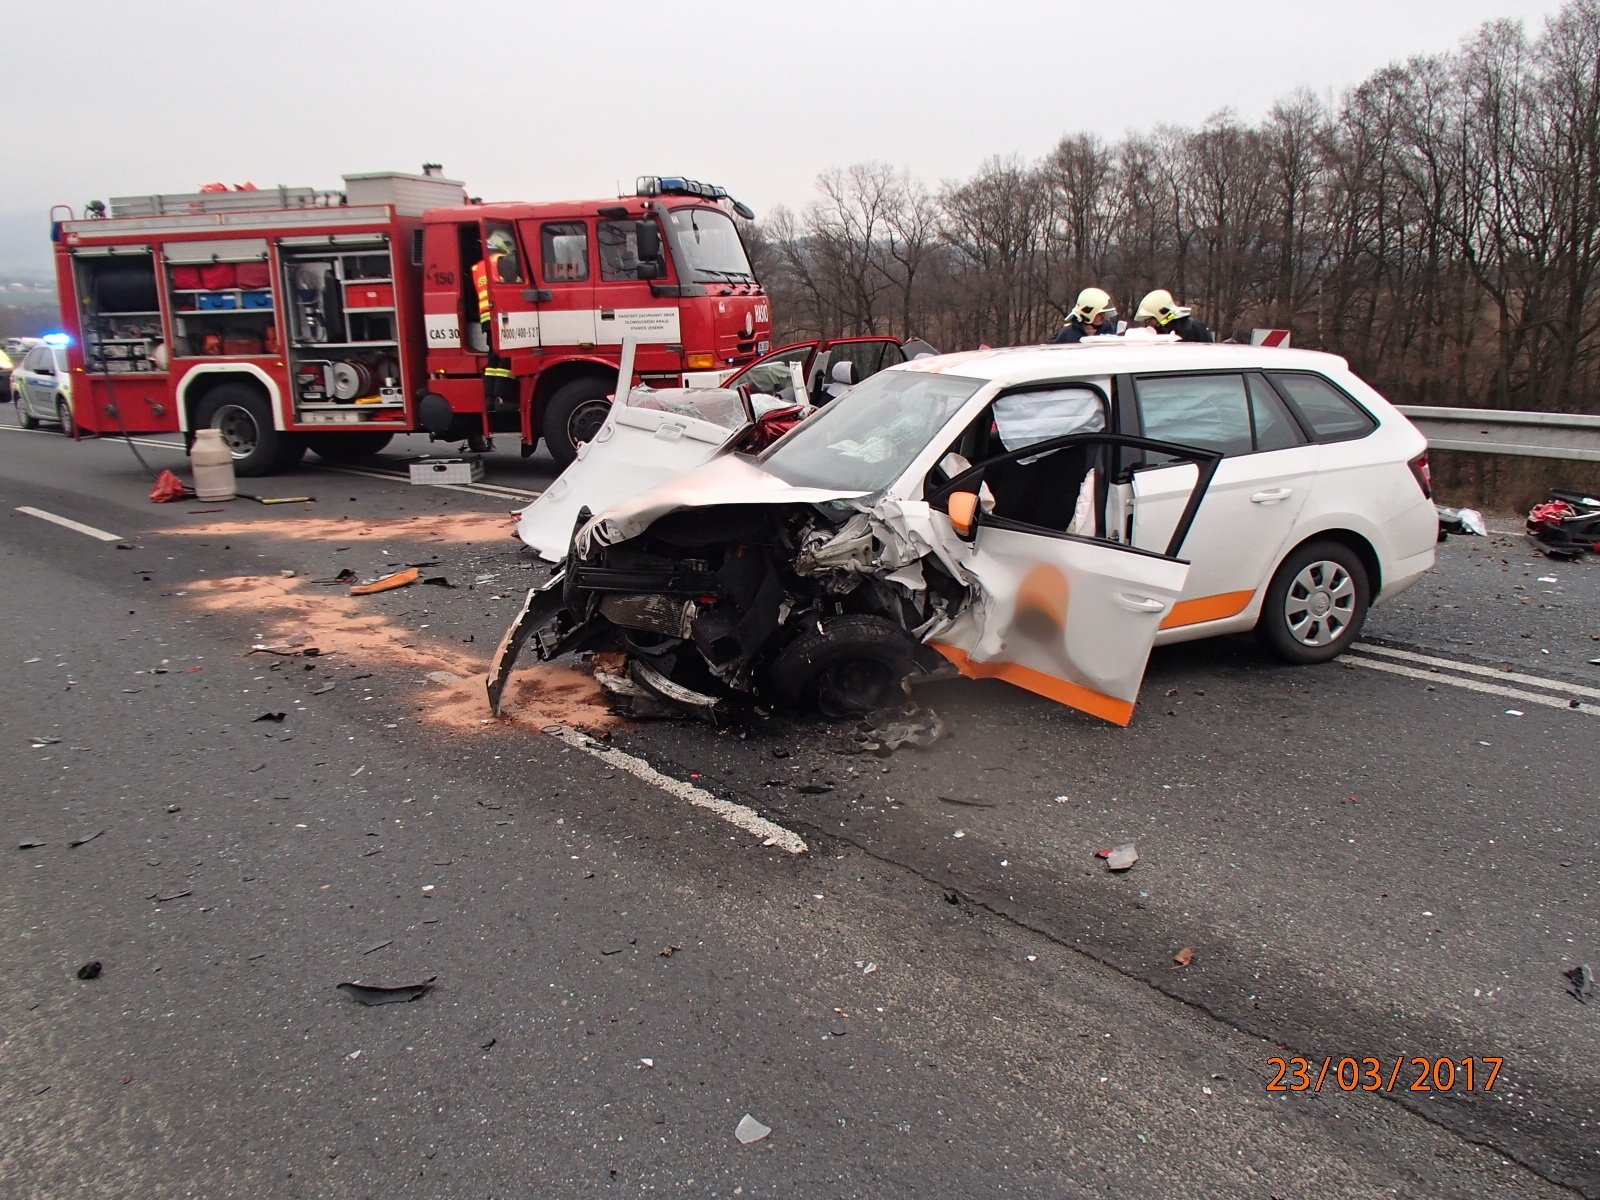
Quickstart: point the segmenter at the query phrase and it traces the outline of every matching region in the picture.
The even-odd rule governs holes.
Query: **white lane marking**
[[[762,844],[775,846],[792,854],[807,853],[809,848],[798,835],[763,817],[747,806],[719,798],[700,788],[661,774],[643,760],[599,742],[580,731],[568,727],[551,725],[544,732],[613,766],[626,771],[639,779],[695,806],[706,809],[744,831],[763,839]]]
[[[1480,682],[1469,678],[1455,677],[1391,663],[1364,658],[1358,655],[1347,655],[1341,660],[1348,664],[1434,683],[1441,683],[1471,691],[1505,697],[1528,703],[1591,715],[1600,715],[1600,706],[1568,701],[1541,694]]]
[[[17,511],[92,537],[105,542],[120,542],[126,540],[121,536],[30,506],[17,506]]]
[[[1600,700],[1600,689],[1592,688],[1499,669],[1365,643],[1357,643],[1351,648],[1371,654],[1517,683]]]
[[[429,484],[428,486],[487,496],[498,499],[513,499],[530,501],[537,498],[542,493],[519,491],[486,485]],[[361,476],[410,485],[409,477],[398,473],[356,468],[316,465],[313,469]]]
[[[557,725],[543,726],[541,731],[612,766],[626,771],[642,781],[696,806],[706,809],[737,827],[763,839],[762,846],[775,846],[792,854],[808,853],[809,846],[796,834],[758,814],[748,806],[721,799],[702,789],[660,773],[642,759],[606,745],[573,728]],[[442,670],[428,673],[427,679],[443,686],[455,688],[464,682],[463,676]],[[515,713],[522,711],[516,703],[508,701],[503,704],[503,710]]]

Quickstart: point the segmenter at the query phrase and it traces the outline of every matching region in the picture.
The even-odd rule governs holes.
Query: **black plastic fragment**
[[[267,722],[282,723],[286,718],[286,713],[281,711],[276,712],[266,712],[253,719],[252,723]]]
[[[391,987],[382,987],[352,982],[340,982],[336,988],[366,1006],[416,1001],[430,990],[438,977],[434,976],[416,984]]]
[[[75,976],[80,980],[94,980],[101,976],[103,965],[100,960],[92,960],[79,967]]]

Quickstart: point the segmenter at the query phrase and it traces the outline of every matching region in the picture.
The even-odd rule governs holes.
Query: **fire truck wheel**
[[[306,447],[303,437],[274,429],[267,400],[248,387],[236,384],[222,384],[209,393],[199,405],[196,426],[220,429],[223,441],[233,452],[235,474],[241,476],[262,476],[284,470],[298,462]]]
[[[568,382],[556,390],[546,410],[543,426],[545,441],[555,462],[563,468],[575,459],[578,444],[592,440],[604,423],[610,408],[608,397],[615,384],[611,378],[599,376],[584,376]]]
[[[311,434],[306,436],[306,442],[311,451],[323,460],[335,463],[353,462],[373,456],[385,448],[393,438],[393,432],[362,431],[362,432]]]

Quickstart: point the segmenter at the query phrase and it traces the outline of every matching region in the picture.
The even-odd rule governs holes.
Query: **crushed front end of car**
[[[836,498],[814,489],[778,488],[758,503],[730,498],[760,492],[757,469],[744,460],[730,457],[696,476],[696,492],[711,492],[711,502],[675,507],[657,491],[642,511],[626,505],[594,520],[581,513],[568,556],[547,590],[533,594],[503,646],[512,652],[532,637],[540,659],[584,650],[597,652],[597,676],[623,710],[642,716],[685,715],[721,721],[740,705],[818,710],[832,718],[871,712],[901,701],[906,677],[939,669],[944,660],[921,640],[963,604],[968,589],[946,570],[923,568],[929,545],[854,498]],[[497,661],[490,698],[496,701],[510,667]]]

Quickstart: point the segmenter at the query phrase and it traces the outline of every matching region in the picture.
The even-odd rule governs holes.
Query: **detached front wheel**
[[[1291,553],[1280,565],[1267,590],[1256,631],[1264,644],[1285,661],[1296,664],[1327,662],[1342,653],[1358,637],[1371,601],[1371,586],[1365,566],[1355,552],[1342,543],[1327,541],[1308,544]]]

